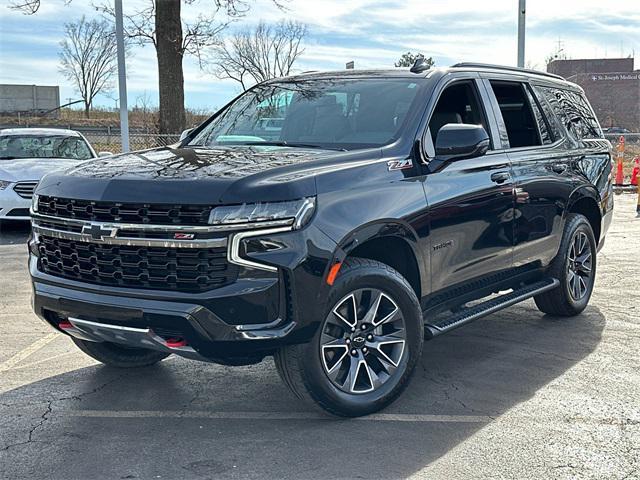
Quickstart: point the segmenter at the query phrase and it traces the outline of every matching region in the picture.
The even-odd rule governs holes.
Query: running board
[[[472,306],[463,308],[461,311],[457,312],[435,324],[425,323],[425,333],[434,337],[440,335],[485,316],[508,307],[542,293],[558,287],[560,283],[558,279],[550,278],[530,284],[506,294],[502,295]]]

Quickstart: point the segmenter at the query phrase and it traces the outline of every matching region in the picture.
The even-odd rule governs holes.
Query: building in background
[[[60,107],[60,94],[58,86],[23,85],[8,84],[0,84],[0,115],[13,116],[21,114],[38,115],[51,111]],[[54,117],[58,116],[60,110],[54,110],[50,115]]]
[[[579,84],[584,90],[594,109],[603,128],[614,127],[621,127],[636,132],[640,132],[640,70],[634,70],[634,58],[607,58],[598,59],[554,60],[547,67],[547,71],[561,76],[572,82]]]

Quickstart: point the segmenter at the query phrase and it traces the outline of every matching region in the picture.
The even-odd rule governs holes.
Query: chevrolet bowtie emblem
[[[92,224],[90,225],[84,225],[82,228],[82,234],[86,235],[90,235],[93,239],[98,240],[103,240],[107,237],[115,237],[117,233],[117,228],[104,228],[99,224]]]

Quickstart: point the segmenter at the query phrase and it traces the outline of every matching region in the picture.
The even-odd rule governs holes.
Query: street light
[[[518,19],[518,47],[517,66],[520,68],[524,68],[525,64],[525,28],[526,6],[526,0],[519,0]]]
[[[122,152],[129,152],[129,138],[128,113],[126,79],[125,53],[124,44],[123,15],[122,0],[115,0],[115,6],[116,39],[117,47],[118,79],[118,88],[120,103],[120,124],[121,134]]]

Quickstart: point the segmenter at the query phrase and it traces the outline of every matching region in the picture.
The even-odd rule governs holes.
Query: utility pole
[[[126,78],[125,52],[124,45],[123,15],[122,0],[115,0],[115,6],[116,39],[117,47],[118,79],[120,106],[120,124],[121,134],[122,152],[129,152],[129,136],[128,113],[127,97]]]
[[[518,19],[518,42],[517,65],[520,68],[524,68],[525,64],[525,28],[526,6],[526,0],[519,0]]]

